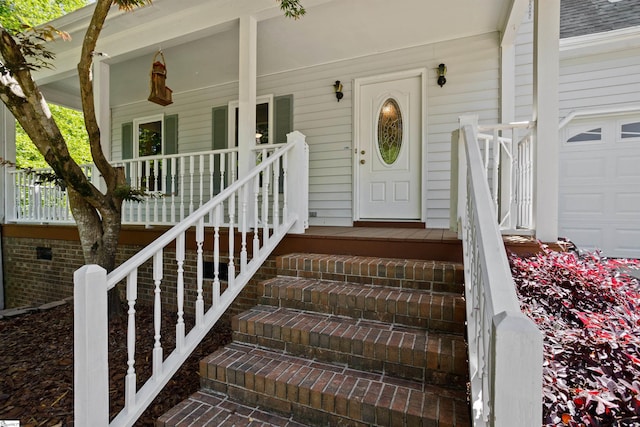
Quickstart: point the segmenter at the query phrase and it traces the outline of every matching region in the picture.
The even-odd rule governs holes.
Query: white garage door
[[[560,154],[559,229],[560,236],[569,238],[582,249],[592,250],[599,249],[605,256],[640,258],[640,115],[575,121],[565,129]]]

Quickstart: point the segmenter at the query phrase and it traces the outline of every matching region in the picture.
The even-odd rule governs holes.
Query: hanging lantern
[[[158,51],[154,56],[151,71],[151,79],[150,84],[151,88],[151,92],[148,100],[163,106],[168,105],[172,103],[172,90],[165,85],[167,72],[165,59],[162,51]],[[161,61],[157,60],[160,55]]]

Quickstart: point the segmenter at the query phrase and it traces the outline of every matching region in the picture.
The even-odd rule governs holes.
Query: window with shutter
[[[160,156],[178,153],[178,115],[160,115],[136,119],[132,122],[122,123],[122,128],[122,160]],[[142,169],[132,175],[132,169],[129,163],[126,167],[126,176],[130,185],[137,186],[150,191],[163,191],[163,186],[168,191],[170,191],[173,172],[169,161],[165,166],[162,159],[151,159],[141,165]],[[166,183],[162,182],[161,176],[166,176]]]

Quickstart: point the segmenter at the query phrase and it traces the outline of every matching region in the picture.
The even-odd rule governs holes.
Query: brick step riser
[[[430,334],[391,330],[387,327],[378,329],[376,325],[360,326],[358,321],[326,321],[312,317],[308,318],[302,314],[287,316],[267,311],[256,310],[234,317],[232,325],[234,341],[260,346],[315,360],[346,365],[353,369],[386,374],[401,378],[414,380],[447,387],[464,387],[467,381],[466,346],[460,337],[449,335]]]
[[[277,278],[261,283],[258,288],[259,304],[323,313],[354,318],[393,323],[430,330],[463,335],[465,331],[465,321],[466,311],[464,299],[457,296],[426,293],[413,293],[405,291],[368,286],[359,288],[351,284],[339,284],[327,282],[304,281],[300,284],[283,278]]]
[[[398,260],[362,257],[350,257],[304,254],[277,257],[277,271],[279,275],[292,277],[309,278],[408,289],[418,289],[435,292],[461,294],[464,290],[463,282],[464,278],[464,270],[461,264],[441,262],[408,260]]]
[[[286,360],[264,359],[257,356],[251,357],[237,356],[233,354],[230,359],[206,364],[209,374],[200,381],[202,386],[217,393],[225,394],[246,404],[259,406],[283,414],[291,414],[296,421],[318,426],[332,425],[351,426],[394,425],[411,427],[416,426],[455,426],[453,420],[458,417],[458,425],[468,425],[467,413],[460,414],[460,408],[467,408],[463,393],[443,391],[439,393],[421,391],[420,384],[398,380],[389,383],[381,381],[382,376],[371,374],[343,375],[344,369],[320,367],[321,362],[310,362],[304,366],[296,365]]]

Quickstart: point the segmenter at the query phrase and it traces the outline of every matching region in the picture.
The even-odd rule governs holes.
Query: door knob
[[[365,150],[362,150],[361,153],[363,156],[365,154]]]
[[[365,164],[366,163],[365,159],[361,159],[360,162],[360,164]]]

